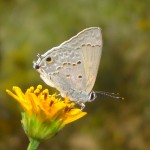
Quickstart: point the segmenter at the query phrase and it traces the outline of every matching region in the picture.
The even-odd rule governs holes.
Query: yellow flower
[[[82,112],[79,108],[75,108],[74,103],[70,101],[67,97],[63,100],[59,98],[58,98],[56,94],[50,95],[48,89],[42,90],[42,86],[40,85],[39,84],[35,90],[33,86],[26,90],[25,94],[22,91],[19,87],[14,86],[12,90],[16,93],[15,94],[9,90],[6,90],[6,92],[20,103],[24,110],[22,114],[22,124],[25,131],[29,138],[38,140],[39,141],[53,136],[61,129],[67,124],[72,122],[86,115],[86,112]]]

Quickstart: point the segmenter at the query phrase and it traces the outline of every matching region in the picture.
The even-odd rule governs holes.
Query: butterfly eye
[[[52,63],[52,58],[51,57],[47,57],[46,60],[46,61],[50,63],[51,61]]]

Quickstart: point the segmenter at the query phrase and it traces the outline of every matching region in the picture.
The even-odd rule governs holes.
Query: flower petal
[[[74,110],[70,113],[66,114],[63,122],[62,125],[63,126],[76,120],[86,115],[87,113],[86,112],[82,112],[82,111],[78,109],[79,110],[75,109],[77,110]],[[78,112],[78,113],[75,114],[75,112]],[[81,112],[79,112],[79,111],[80,111]],[[72,112],[73,112],[73,113],[72,114]]]

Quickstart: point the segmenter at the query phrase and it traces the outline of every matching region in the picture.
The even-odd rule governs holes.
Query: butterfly
[[[79,33],[63,43],[56,47],[54,47],[42,55],[38,54],[38,60],[35,62],[33,62],[33,67],[38,73],[39,71],[40,76],[44,81],[46,84],[57,89],[60,93],[62,97],[69,97],[70,100],[81,105],[82,110],[85,106],[85,103],[93,101],[96,97],[96,93],[92,90],[97,76],[102,50],[102,38],[101,29],[98,27],[91,27],[85,29]]]

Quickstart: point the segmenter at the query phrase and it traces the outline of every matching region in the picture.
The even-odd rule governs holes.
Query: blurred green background
[[[38,73],[32,67],[32,62],[37,59],[37,53],[44,53],[49,49],[58,45],[76,34],[85,28],[93,26],[97,26],[102,29],[103,39],[103,52],[99,71],[94,90],[114,92],[118,92],[125,97],[124,101],[115,100],[104,96],[99,96],[93,103],[87,103],[85,110],[89,113],[85,117],[69,125],[65,128],[56,136],[52,139],[44,142],[40,145],[39,150],[60,150],[64,149],[69,150],[150,150],[150,7],[150,0],[126,0],[122,1],[118,0],[54,0],[0,0],[0,150],[4,150],[8,149],[15,150],[25,150],[28,144],[28,140],[21,126],[20,120],[21,116],[20,111],[22,110],[17,102],[15,101],[4,92],[6,88],[11,89],[15,84],[24,90],[32,85],[42,84],[45,88],[49,88],[40,78]]]

